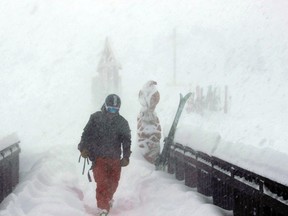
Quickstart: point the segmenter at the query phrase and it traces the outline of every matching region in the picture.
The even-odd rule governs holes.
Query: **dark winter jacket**
[[[121,153],[123,158],[129,158],[131,153],[130,149],[131,143],[131,133],[128,122],[119,113],[115,114],[108,113],[102,106],[101,110],[91,115],[89,120],[83,131],[80,144],[78,145],[78,149],[81,151],[86,148],[89,152],[89,159],[93,161],[98,157],[104,157],[116,159],[121,159]]]

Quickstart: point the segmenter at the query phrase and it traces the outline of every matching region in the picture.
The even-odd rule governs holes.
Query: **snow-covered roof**
[[[107,37],[105,42],[105,46],[103,52],[102,50],[102,55],[100,61],[99,60],[97,71],[101,73],[103,70],[103,68],[110,67],[118,69],[121,69],[121,67],[120,63],[116,60],[115,55],[112,49],[111,44],[108,37]]]

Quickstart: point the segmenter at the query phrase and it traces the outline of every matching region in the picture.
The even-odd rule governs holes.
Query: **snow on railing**
[[[185,146],[175,142],[170,149],[168,161],[168,172],[171,174],[175,174],[176,179],[180,180],[184,180],[185,185],[189,187],[196,188],[198,192],[207,196],[212,196],[214,204],[224,209],[233,211],[233,215],[242,216],[252,215],[259,216],[270,216],[275,215],[280,216],[284,216],[288,215],[288,186],[272,180],[226,161],[214,156],[212,156],[201,151],[197,151],[189,146]]]
[[[16,134],[10,134],[12,135],[7,136],[0,140],[0,202],[2,202],[5,197],[10,194],[19,181],[19,157],[20,149],[19,144],[20,142]]]

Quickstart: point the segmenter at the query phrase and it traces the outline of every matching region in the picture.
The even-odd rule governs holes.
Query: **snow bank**
[[[81,199],[82,193],[79,189],[79,183],[75,175],[75,171],[76,163],[73,164],[73,154],[69,154],[70,156],[66,156],[63,159],[63,154],[65,151],[58,155],[57,152],[64,151],[59,148],[52,151],[43,153],[39,159],[35,161],[33,167],[29,170],[29,174],[22,177],[21,181],[12,194],[7,197],[2,205],[3,209],[1,216],[13,215],[17,216],[32,215],[30,216],[45,215],[45,216],[52,215],[60,215],[64,216],[73,215],[83,215],[83,207]]]
[[[288,167],[282,164],[288,164],[288,155],[282,152],[279,152],[273,149],[265,147],[261,149],[254,146],[248,145],[241,143],[237,143],[229,142],[222,140],[217,147],[215,151],[212,155],[222,159],[228,162],[255,173],[285,185],[288,185],[287,175],[288,171]]]
[[[17,132],[16,134],[15,132],[11,134],[4,137],[0,140],[0,151],[8,147],[13,144],[18,143],[20,142],[18,137]]]
[[[219,133],[206,131],[198,127],[194,128],[192,128],[187,125],[181,125],[181,127],[177,128],[177,132],[175,135],[175,141],[185,146],[188,146],[198,151],[201,151],[211,155],[214,152],[218,145],[221,138]]]
[[[282,164],[288,164],[288,156],[286,153],[280,152],[268,147],[260,148],[256,147],[252,145],[248,145],[238,142],[234,142],[223,140],[218,132],[213,132],[191,125],[186,125],[182,124],[177,128],[174,141],[185,146],[187,146],[197,151],[203,152],[211,156],[217,157],[225,161],[235,165],[283,184],[288,185],[287,175],[288,171],[288,167]],[[167,130],[165,136],[168,134]]]

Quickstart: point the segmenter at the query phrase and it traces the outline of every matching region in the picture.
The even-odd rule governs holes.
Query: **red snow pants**
[[[96,196],[97,204],[98,208],[103,209],[110,210],[110,206],[109,201],[112,200],[113,196],[117,189],[119,180],[120,180],[121,168],[120,160],[108,158],[97,158],[96,161],[95,165],[93,169],[93,174],[95,181],[97,185],[96,190]]]

